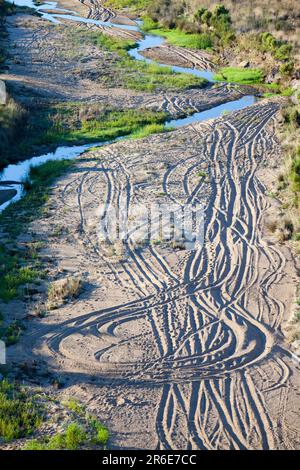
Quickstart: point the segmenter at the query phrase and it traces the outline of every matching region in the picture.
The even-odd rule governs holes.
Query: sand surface
[[[299,384],[299,362],[292,358],[281,331],[293,312],[297,280],[295,264],[289,248],[279,243],[265,225],[266,217],[279,211],[273,199],[267,196],[266,187],[267,176],[278,168],[283,156],[276,136],[276,121],[281,101],[265,100],[244,110],[213,120],[188,126],[166,134],[112,144],[86,153],[69,173],[55,183],[43,217],[31,225],[35,239],[47,240],[47,246],[41,253],[43,263],[49,267],[49,274],[56,279],[75,275],[83,278],[83,291],[77,299],[49,312],[45,318],[30,320],[20,343],[10,350],[10,359],[35,360],[38,365],[58,374],[65,384],[60,394],[79,398],[110,427],[112,434],[111,446],[117,448],[174,449],[300,449]],[[104,243],[99,237],[99,226],[104,210],[117,205],[124,200],[129,210],[139,204],[145,207],[155,204],[201,205],[204,217],[203,243],[193,249],[171,243],[163,237],[145,243],[130,238],[125,242]],[[136,100],[138,95],[145,103],[153,102],[160,109],[170,103],[170,110],[180,98],[131,93],[122,89],[116,99]],[[211,102],[216,93],[236,93],[221,85],[215,91],[192,91],[195,102]],[[28,79],[33,87],[39,82],[41,91],[45,85],[33,64]],[[53,91],[68,95],[68,84],[53,81]],[[21,80],[25,69],[14,67],[11,81]],[[86,83],[74,80],[73,91],[85,88]],[[99,88],[93,87],[94,97],[100,99]],[[86,87],[86,96],[91,96],[91,90]],[[110,15],[110,9],[100,13]]]

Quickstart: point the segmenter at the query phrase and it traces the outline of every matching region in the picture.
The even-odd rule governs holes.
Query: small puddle
[[[39,156],[32,157],[17,164],[9,164],[0,174],[0,212],[4,210],[8,205],[20,199],[24,192],[23,188],[20,184],[28,175],[31,167],[37,166],[51,160],[73,159],[79,156],[88,149],[95,146],[99,147],[111,143],[111,141],[101,143],[89,144],[78,146],[60,146],[55,151]],[[57,7],[57,2],[46,2],[41,5],[35,5],[32,0],[8,0],[18,6],[26,6],[34,9],[40,13],[43,18],[57,24],[61,23],[58,19],[64,19],[79,22],[86,24],[93,24],[113,28],[120,28],[124,30],[142,32],[143,38],[137,44],[135,48],[129,50],[128,52],[134,59],[157,64],[154,60],[145,57],[140,53],[146,49],[161,46],[165,40],[163,37],[150,34],[145,34],[141,31],[142,21],[137,21],[136,26],[132,25],[120,24],[80,17],[75,12]],[[252,95],[248,95],[236,100],[225,103],[204,111],[195,113],[182,119],[174,119],[166,122],[167,126],[175,128],[201,121],[222,116],[225,113],[240,110],[251,105],[256,101],[256,97]],[[192,68],[176,66],[170,66],[166,64],[159,63],[160,66],[166,66],[176,72],[181,72],[191,74],[201,78],[206,78],[208,81],[213,82],[213,72],[208,70],[199,70]],[[11,191],[12,198],[9,200],[3,195],[3,203],[1,203],[1,192]],[[126,139],[126,136],[114,140]],[[53,11],[61,12],[56,14]],[[8,183],[13,180],[13,184]],[[5,186],[2,185],[6,182]]]

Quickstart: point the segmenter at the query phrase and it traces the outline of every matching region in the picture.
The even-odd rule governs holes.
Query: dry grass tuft
[[[49,308],[54,308],[64,303],[67,299],[71,299],[76,298],[79,294],[81,290],[82,286],[82,279],[78,276],[72,276],[52,282],[48,291],[48,303]]]

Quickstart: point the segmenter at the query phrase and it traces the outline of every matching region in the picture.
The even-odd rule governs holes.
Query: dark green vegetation
[[[10,161],[14,160],[13,154],[15,153],[15,149],[12,147],[15,142],[21,138],[23,133],[25,135],[24,129],[26,126],[28,115],[27,111],[20,105],[15,102],[12,98],[8,98],[6,105],[0,105],[0,169],[4,167]]]
[[[0,339],[4,341],[7,347],[8,346],[9,346],[16,343],[18,340],[24,328],[24,327],[23,323],[17,320],[14,320],[7,325],[9,326],[4,326],[4,316],[0,311]]]
[[[86,411],[85,407],[72,398],[65,406],[71,411],[72,422],[66,426],[65,431],[58,433],[53,436],[42,439],[34,439],[28,442],[24,447],[25,450],[77,450],[82,447],[87,448],[87,447],[94,448],[100,446],[102,448],[106,448],[109,437],[109,431],[104,425]]]
[[[12,384],[5,380],[1,380],[0,383],[0,438],[7,442],[16,439],[29,436],[31,434],[38,428],[41,423],[41,411],[36,403],[19,386]]]
[[[292,44],[286,41],[282,41],[275,38],[270,32],[265,32],[259,35],[259,41],[262,51],[266,52],[270,52],[274,58],[279,60],[283,62],[280,68],[281,73],[288,75],[292,72],[294,68],[294,64],[292,60],[292,55],[293,49]]]
[[[6,52],[4,44],[4,41],[7,35],[6,31],[5,30],[5,26],[6,16],[13,13],[15,8],[13,5],[8,3],[3,0],[0,0],[0,71],[3,64],[6,58]]]

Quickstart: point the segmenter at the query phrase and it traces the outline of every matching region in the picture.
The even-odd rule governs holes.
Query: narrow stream
[[[55,151],[39,156],[32,157],[17,164],[10,164],[0,173],[0,189],[11,190],[15,190],[15,195],[9,200],[0,205],[0,212],[4,210],[10,203],[15,202],[21,198],[24,192],[23,187],[20,183],[27,177],[31,167],[37,166],[48,161],[53,160],[72,159],[77,157],[89,148],[96,146],[100,147],[111,142],[106,142],[76,146],[60,146]],[[32,0],[8,0],[18,6],[26,6],[34,9],[40,13],[43,18],[57,24],[61,23],[58,18],[89,24],[92,24],[141,32],[142,21],[137,21],[136,25],[127,25],[101,21],[78,16],[74,11],[58,8],[56,2],[46,2],[42,5],[36,6]],[[170,120],[166,124],[174,128],[209,119],[218,117],[227,112],[237,111],[253,104],[256,100],[255,95],[247,95],[237,100],[228,102],[211,108],[201,112],[197,112],[184,118]],[[135,59],[157,64],[157,62],[144,57],[141,53],[144,49],[160,46],[164,41],[164,37],[147,34],[143,34],[143,38],[138,42],[135,48],[129,50],[128,53]],[[168,66],[175,72],[180,72],[192,74],[198,77],[204,78],[213,83],[213,72],[206,70],[198,70],[193,68],[174,66]],[[50,13],[46,10],[55,10],[60,13]],[[126,136],[114,140],[126,139]],[[159,63],[160,66],[165,66],[166,64]],[[13,182],[10,184],[5,184],[5,182]]]

